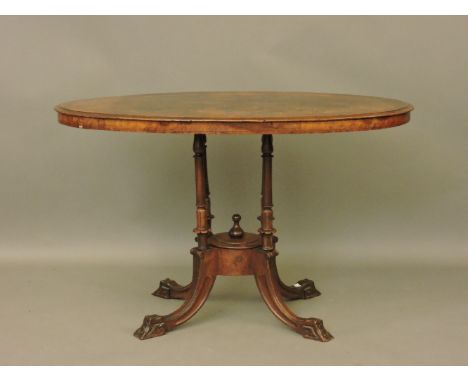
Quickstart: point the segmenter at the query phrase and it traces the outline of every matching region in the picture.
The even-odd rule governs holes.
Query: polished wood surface
[[[167,93],[114,97],[80,100],[59,104],[55,109],[60,123],[74,127],[89,129],[144,132],[207,134],[284,134],[370,130],[398,126],[409,121],[412,105],[398,100],[375,97],[335,94],[300,92],[188,92],[184,93]]]

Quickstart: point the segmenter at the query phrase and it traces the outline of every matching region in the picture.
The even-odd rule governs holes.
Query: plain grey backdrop
[[[2,126],[0,130],[0,301],[0,364],[466,364],[468,360],[468,244],[468,149],[468,51],[466,47],[468,17],[0,17],[0,109]],[[52,107],[61,102],[80,98],[158,92],[209,90],[269,90],[333,92],[399,98],[416,106],[409,125],[373,132],[284,136],[275,136],[274,197],[280,269],[288,283],[304,277],[313,278],[323,295],[317,299],[290,303],[293,309],[303,315],[321,317],[336,339],[326,345],[306,340],[286,328],[267,311],[251,278],[219,278],[208,303],[190,323],[163,337],[139,343],[132,335],[146,313],[169,313],[181,302],[160,300],[149,295],[161,279],[169,276],[187,282],[191,271],[189,249],[193,246],[194,204],[192,136],[83,131],[59,125]],[[242,213],[244,229],[256,230],[260,189],[260,136],[208,136],[208,153],[215,231],[228,230],[232,213]]]

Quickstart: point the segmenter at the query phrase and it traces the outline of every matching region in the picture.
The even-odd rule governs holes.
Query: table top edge
[[[176,122],[188,123],[197,122],[209,124],[226,123],[267,123],[310,122],[331,122],[343,120],[354,120],[392,116],[408,113],[414,110],[414,106],[408,103],[403,107],[383,112],[356,114],[351,114],[331,116],[313,116],[285,117],[229,118],[205,118],[183,117],[165,117],[134,115],[114,115],[102,113],[83,112],[68,109],[62,106],[63,104],[56,105],[54,109],[58,114],[95,119],[131,121],[142,121],[163,122],[167,123]]]

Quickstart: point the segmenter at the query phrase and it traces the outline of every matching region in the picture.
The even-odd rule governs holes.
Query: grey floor
[[[281,365],[445,365],[468,364],[468,306],[467,269],[463,267],[385,266],[321,266],[314,268],[295,267],[280,263],[283,278],[291,282],[308,275],[313,278],[324,295],[312,300],[290,302],[290,306],[300,315],[321,317],[335,339],[327,344],[304,339],[290,330],[273,317],[261,300],[251,277],[219,277],[208,303],[189,323],[162,337],[140,342],[131,335],[146,313],[169,313],[181,303],[155,298],[150,293],[156,286],[158,280],[169,275],[182,281],[189,280],[190,267],[171,268],[153,263],[107,262],[84,261],[80,263],[38,260],[34,261],[2,261],[0,268],[1,327],[0,364],[7,365]]]

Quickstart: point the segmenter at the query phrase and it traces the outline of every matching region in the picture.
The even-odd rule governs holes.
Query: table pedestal
[[[315,287],[314,282],[308,279],[301,280],[290,287],[282,282],[279,276],[276,264],[277,253],[275,246],[277,240],[273,226],[272,179],[272,162],[273,154],[272,135],[262,135],[262,189],[260,223],[258,234],[244,232],[239,224],[241,218],[238,214],[233,215],[233,226],[229,232],[213,234],[211,230],[211,222],[214,217],[211,212],[206,153],[206,134],[195,134],[193,147],[195,162],[197,224],[195,229],[197,246],[190,251],[193,256],[193,275],[191,284],[183,286],[170,279],[161,280],[159,288],[152,294],[164,298],[185,300],[180,308],[167,316],[149,315],[144,318],[143,323],[134,333],[137,338],[144,339],[160,336],[189,320],[201,308],[208,297],[217,275],[230,276],[253,275],[260,293],[266,304],[275,316],[305,338],[326,342],[334,337],[324,328],[322,320],[315,318],[303,318],[296,315],[285,305],[284,300],[306,299],[319,296],[320,292]]]

